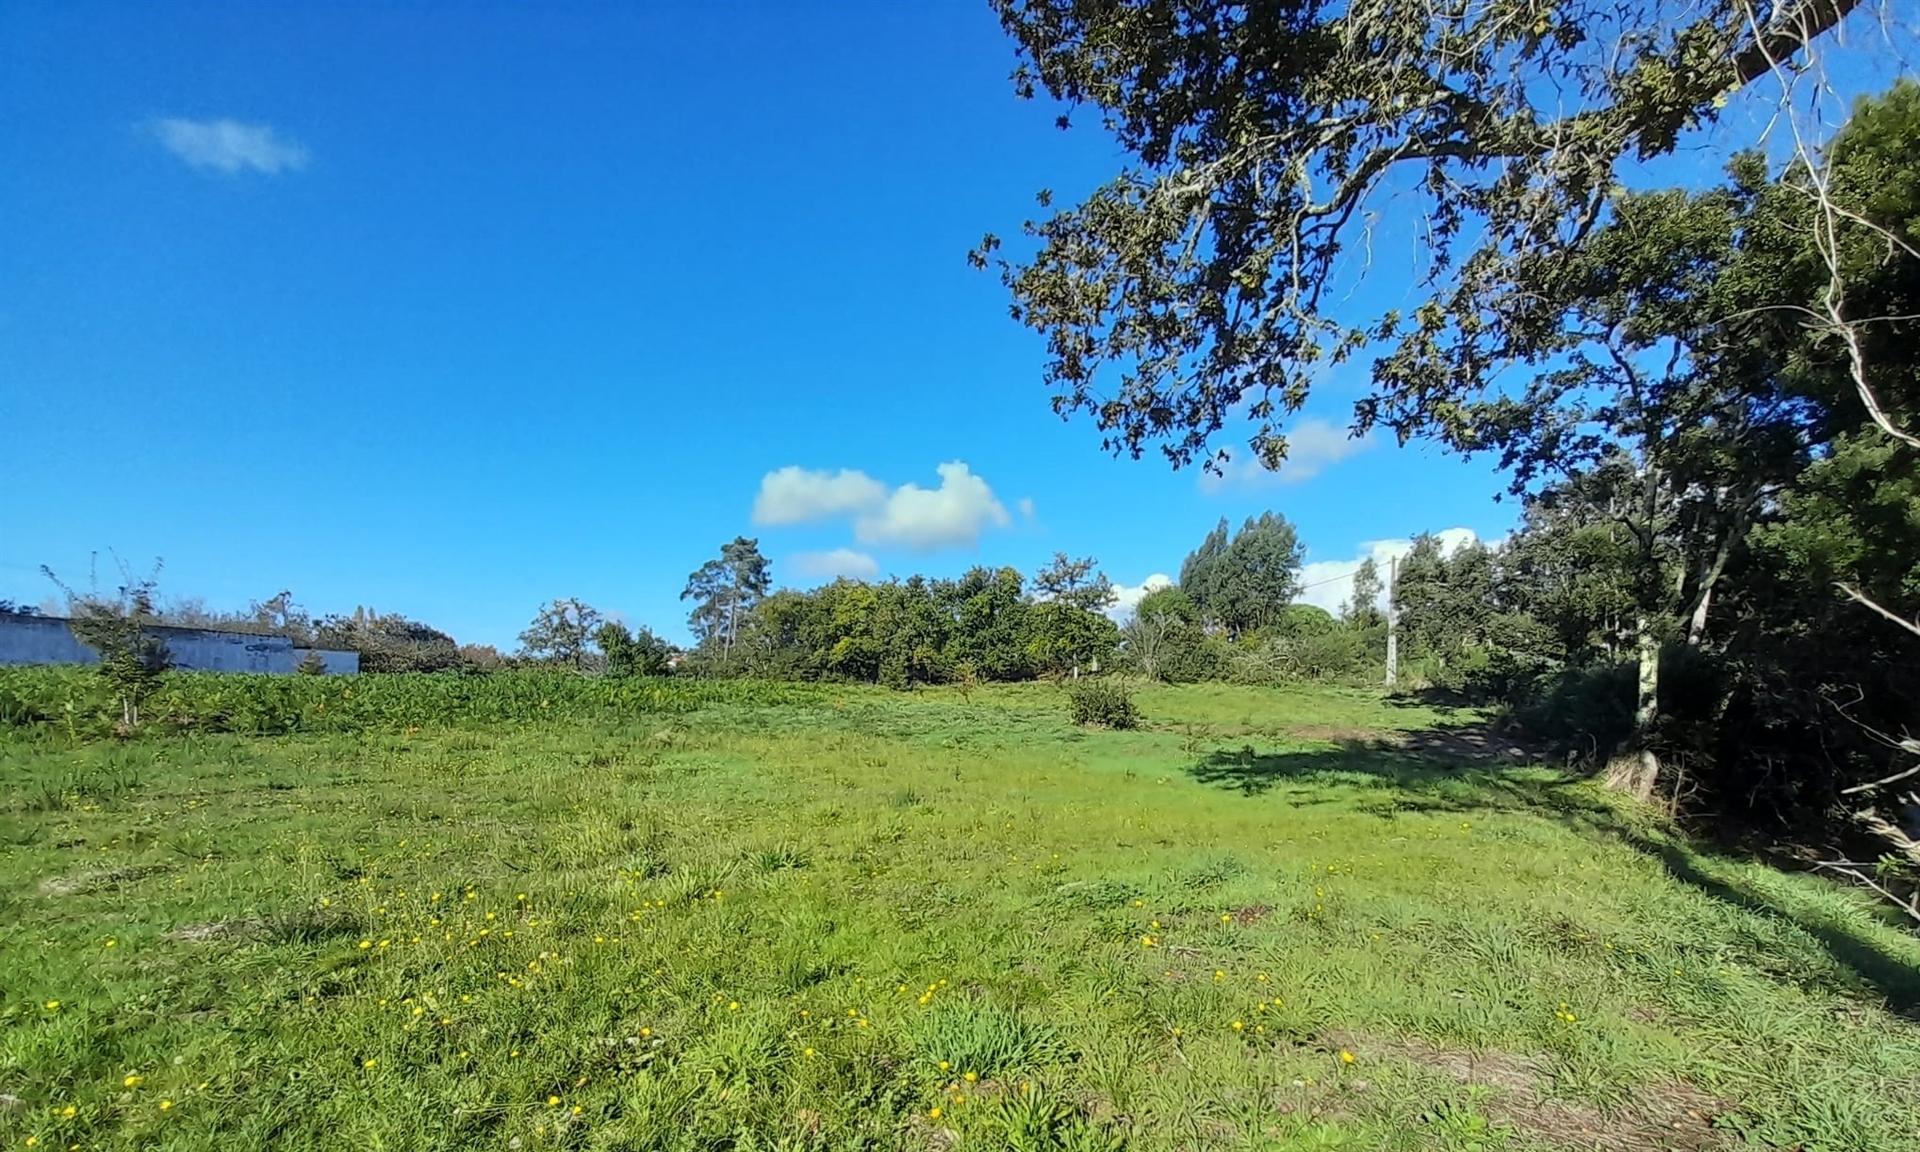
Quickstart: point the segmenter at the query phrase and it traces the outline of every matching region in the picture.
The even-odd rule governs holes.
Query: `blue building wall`
[[[165,641],[173,667],[191,670],[292,674],[311,651],[317,653],[328,675],[350,675],[359,672],[358,652],[298,648],[286,637],[164,626],[153,629]],[[96,664],[98,656],[74,636],[65,618],[0,614],[0,664]]]

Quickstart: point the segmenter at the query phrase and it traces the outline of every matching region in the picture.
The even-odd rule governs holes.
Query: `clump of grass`
[[[1204,891],[1221,885],[1245,875],[1248,870],[1248,866],[1233,853],[1218,853],[1197,860],[1180,869],[1174,876],[1174,881],[1179,887],[1192,891]]]
[[[260,918],[258,922],[258,934],[275,945],[304,946],[322,944],[338,939],[362,935],[364,919],[347,909],[308,903],[276,910]]]
[[[177,829],[162,836],[162,844],[170,852],[189,860],[211,860],[217,853],[217,840],[211,832],[204,828],[193,827]]]
[[[984,1126],[994,1133],[998,1144],[1012,1152],[1118,1152],[1127,1145],[1122,1134],[1095,1122],[1081,1111],[1028,1085],[994,1097],[989,1104],[989,1118]]]
[[[790,842],[778,844],[757,850],[751,854],[752,865],[757,872],[764,874],[806,868],[811,861],[811,853],[800,845]]]
[[[916,1022],[912,1037],[915,1050],[924,1063],[938,1069],[943,1060],[949,1067],[945,1071],[998,1079],[1034,1071],[1060,1056],[1062,1047],[1058,1034],[1050,1027],[1035,1022],[1021,1013],[1001,1006],[988,999],[960,996],[946,1001]]]

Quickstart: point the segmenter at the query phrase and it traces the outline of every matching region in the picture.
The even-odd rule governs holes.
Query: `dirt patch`
[[[1571,1150],[1605,1152],[1620,1149],[1653,1152],[1700,1152],[1727,1147],[1712,1126],[1712,1117],[1725,1109],[1724,1105],[1691,1086],[1678,1082],[1641,1087],[1636,1091],[1632,1108],[1608,1115],[1589,1107],[1561,1101],[1506,1101],[1488,1110],[1493,1119],[1510,1124],[1540,1139]]]
[[[1235,922],[1242,926],[1254,924],[1266,918],[1272,911],[1271,907],[1264,905],[1251,905],[1236,909],[1232,914]]]
[[[165,938],[170,940],[199,943],[248,936],[259,930],[262,926],[258,920],[240,919],[187,925],[166,933]]]
[[[58,897],[76,896],[125,883],[165,870],[159,865],[141,865],[75,873],[67,876],[50,878],[40,883],[39,890],[43,895]]]
[[[1568,1152],[1706,1152],[1727,1147],[1711,1121],[1729,1106],[1692,1086],[1678,1081],[1638,1086],[1630,1106],[1611,1112],[1547,1096],[1553,1080],[1545,1057],[1496,1051],[1476,1053],[1437,1047],[1415,1038],[1387,1038],[1334,1032],[1321,1038],[1328,1047],[1348,1050],[1365,1059],[1396,1059],[1437,1070],[1464,1084],[1484,1085],[1497,1091],[1485,1109],[1489,1119]]]
[[[960,1135],[955,1129],[942,1125],[939,1121],[923,1116],[915,1116],[908,1124],[909,1136],[917,1146],[925,1148],[930,1152],[949,1152],[959,1143]]]

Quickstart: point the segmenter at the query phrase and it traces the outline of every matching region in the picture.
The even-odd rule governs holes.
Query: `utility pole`
[[[1386,610],[1387,632],[1385,687],[1390,690],[1396,687],[1397,679],[1397,606],[1395,596],[1397,580],[1397,557],[1389,557],[1389,576],[1386,587],[1387,605]]]

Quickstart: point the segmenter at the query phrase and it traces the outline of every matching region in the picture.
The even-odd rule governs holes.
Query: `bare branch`
[[[1898,615],[1875,601],[1853,586],[1843,583],[1839,583],[1835,586],[1851,599],[1859,603],[1916,636],[1920,636],[1920,622],[1911,621]]]

